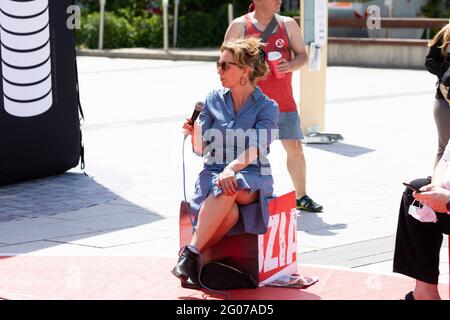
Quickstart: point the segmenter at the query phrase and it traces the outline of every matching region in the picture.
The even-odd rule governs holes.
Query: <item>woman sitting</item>
[[[172,273],[180,279],[183,287],[198,288],[199,255],[222,239],[226,235],[245,233],[262,234],[266,232],[268,223],[268,199],[273,194],[273,180],[267,157],[270,144],[277,135],[278,108],[275,102],[264,95],[256,85],[258,80],[265,76],[268,72],[261,40],[253,37],[225,42],[221,48],[221,55],[217,65],[217,70],[224,88],[213,91],[206,97],[204,110],[200,114],[198,124],[194,125],[188,118],[182,127],[191,136],[195,152],[205,156],[204,168],[200,173],[195,186],[195,194],[189,202],[191,214],[195,215],[196,228],[190,244],[183,248],[176,266],[172,269]]]

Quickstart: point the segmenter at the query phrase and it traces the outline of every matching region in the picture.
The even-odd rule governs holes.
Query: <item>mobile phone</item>
[[[403,181],[403,185],[404,185],[409,188],[418,193],[421,193],[420,189],[408,183],[404,182]]]

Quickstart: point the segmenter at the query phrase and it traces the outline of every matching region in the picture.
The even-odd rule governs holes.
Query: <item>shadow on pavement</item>
[[[136,205],[122,198],[90,177],[82,173],[69,173],[0,187],[0,251],[2,255],[12,256],[40,250],[64,244],[73,246],[76,253],[85,250],[101,253],[98,249],[118,247],[135,243],[142,243],[164,237],[164,229],[151,234],[149,228],[139,227],[159,221],[165,218],[156,213]],[[126,234],[119,232],[131,228],[138,229],[137,234],[130,237]],[[117,236],[112,236],[104,238],[98,237],[112,232],[118,232]]]
[[[311,212],[306,213],[302,212],[297,216],[297,231],[303,231],[309,234],[323,236],[331,236],[337,234],[330,230],[338,230],[347,228],[348,225],[344,223],[333,224],[329,224],[323,221],[323,218],[318,216],[316,213],[309,213]]]
[[[376,151],[376,150],[349,144],[341,143],[338,142],[333,144],[306,144],[306,147],[317,149],[329,152],[352,158],[356,157],[372,152]]]
[[[0,209],[0,222],[16,221],[24,219],[55,215],[55,214],[78,210],[100,204],[106,203],[119,197],[89,177],[81,173],[66,173],[60,175],[8,185],[0,187],[0,199],[2,206]]]

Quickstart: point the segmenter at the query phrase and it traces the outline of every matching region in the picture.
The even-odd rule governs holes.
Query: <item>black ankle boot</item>
[[[199,255],[193,252],[186,246],[185,246],[179,258],[176,266],[172,269],[171,273],[181,280],[182,287],[195,289],[200,287],[198,279],[198,257]]]

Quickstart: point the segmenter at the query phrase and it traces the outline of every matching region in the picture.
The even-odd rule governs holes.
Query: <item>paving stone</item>
[[[83,174],[66,173],[64,174],[18,184],[2,186],[0,188],[0,200],[2,204],[0,211],[0,222],[11,221],[26,216],[30,218],[67,212],[102,204],[115,199],[117,196],[109,190]]]

